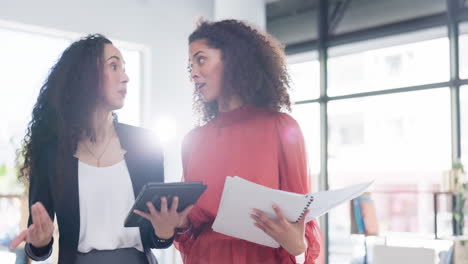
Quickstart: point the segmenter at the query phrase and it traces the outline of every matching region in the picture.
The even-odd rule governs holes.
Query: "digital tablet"
[[[133,206],[127,216],[124,223],[124,227],[136,227],[148,220],[132,212],[136,209],[144,212],[149,213],[146,203],[150,200],[159,212],[161,208],[161,197],[166,197],[168,202],[168,208],[171,207],[173,196],[178,196],[179,200],[177,211],[180,212],[190,205],[194,204],[208,187],[201,182],[178,182],[176,183],[149,183],[144,186],[138,195]]]

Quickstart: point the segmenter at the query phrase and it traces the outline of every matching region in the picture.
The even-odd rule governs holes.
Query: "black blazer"
[[[79,194],[78,185],[78,159],[72,156],[67,160],[72,168],[72,172],[63,179],[56,179],[56,145],[51,145],[46,147],[40,157],[35,171],[30,175],[29,198],[29,207],[36,202],[41,202],[44,206],[53,220],[56,214],[59,231],[59,264],[74,263],[77,252],[80,229]],[[137,196],[143,186],[149,182],[164,182],[163,155],[161,150],[156,146],[154,136],[145,129],[115,122],[115,128],[121,144],[122,148],[126,150],[125,159],[131,179],[135,196]],[[168,248],[172,243],[172,239],[166,242],[160,242],[154,233],[154,229],[149,221],[145,221],[145,225],[140,228],[141,240],[150,263],[157,263],[149,249],[154,248]],[[43,260],[51,254],[53,241],[43,248],[36,248],[29,244],[26,245],[26,252],[33,260]],[[28,226],[33,222],[30,214],[28,222]],[[108,188],[112,188],[111,181]]]

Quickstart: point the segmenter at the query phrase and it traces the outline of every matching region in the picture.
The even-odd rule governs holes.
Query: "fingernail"
[[[273,204],[272,207],[276,209],[277,208],[279,207],[275,204]]]

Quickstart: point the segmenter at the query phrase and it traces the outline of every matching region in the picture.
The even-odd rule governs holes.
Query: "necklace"
[[[103,152],[99,155],[97,155],[91,151],[91,150],[88,146],[87,142],[83,142],[84,145],[88,152],[96,159],[97,163],[97,167],[101,167],[100,164],[101,164],[100,161],[105,152],[106,152],[113,135],[111,135],[108,140],[106,144],[105,145]]]

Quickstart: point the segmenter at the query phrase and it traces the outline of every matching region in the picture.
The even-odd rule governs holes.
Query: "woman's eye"
[[[111,66],[112,70],[115,70],[113,71],[117,70],[118,66],[117,68],[117,65],[113,64]]]
[[[202,64],[206,61],[205,58],[201,57],[199,57],[198,60],[199,63]]]

